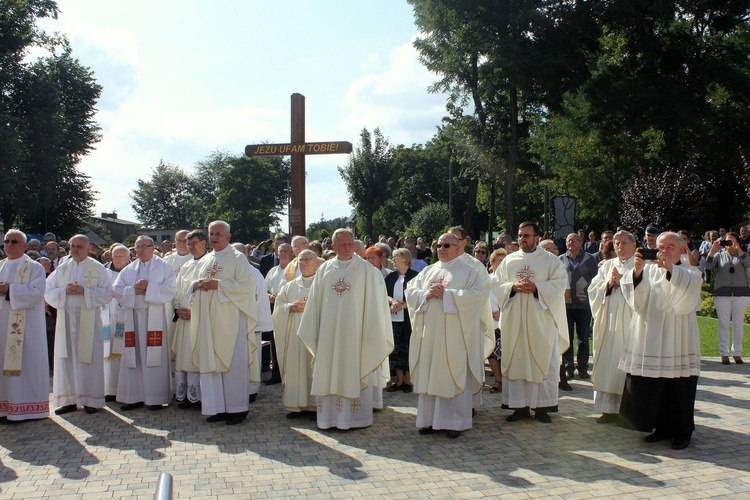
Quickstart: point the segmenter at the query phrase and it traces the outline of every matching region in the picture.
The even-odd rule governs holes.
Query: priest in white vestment
[[[253,283],[256,307],[256,324],[254,334],[255,338],[252,343],[253,347],[249,349],[249,372],[250,380],[248,389],[249,393],[249,402],[254,402],[257,398],[261,383],[262,347],[263,336],[272,335],[273,326],[271,316],[271,305],[264,278],[260,270],[251,265],[251,272],[253,276]]]
[[[207,254],[207,240],[205,234],[198,229],[187,234],[187,243],[192,259],[182,264],[177,279],[177,292],[174,300],[175,322],[174,332],[171,338],[171,346],[174,358],[175,394],[179,409],[192,409],[199,408],[201,399],[199,366],[195,363],[193,354],[196,349],[196,332],[191,327],[191,309],[194,285],[201,277],[201,270],[202,260]]]
[[[172,268],[174,272],[176,281],[182,266],[182,265],[193,260],[193,257],[188,246],[187,236],[189,232],[188,230],[177,230],[174,236],[174,246],[175,250],[163,256],[163,258]],[[165,312],[167,316],[167,322],[166,329],[168,337],[171,342],[176,324],[173,320],[175,312],[173,308],[174,304],[174,300],[165,305]],[[174,390],[177,391],[177,384],[175,380],[174,385]],[[174,362],[174,358],[172,358],[171,362]]]
[[[58,311],[56,324],[55,345],[55,358],[53,380],[53,404],[59,408],[54,412],[59,415],[74,411],[80,404],[89,414],[104,406],[103,336],[102,332],[101,307],[108,305],[112,298],[112,286],[109,274],[102,264],[88,256],[89,239],[84,235],[77,235],[69,240],[70,248],[69,256],[47,279],[45,301]]]
[[[278,259],[279,264],[271,268],[265,276],[265,282],[272,311],[273,311],[276,296],[287,281],[286,276],[286,269],[294,258],[294,254],[291,245],[282,241],[277,243],[275,254]],[[271,337],[264,337],[263,340],[269,341],[271,344],[262,348],[262,363],[261,368],[263,373],[271,370],[271,375],[270,379],[266,381],[266,385],[273,385],[281,382],[281,377],[279,371],[279,365],[277,347],[275,344],[275,337],[272,332]],[[270,365],[273,360],[273,366]]]
[[[494,333],[495,329],[492,308],[492,304],[488,293],[486,304],[483,305],[479,315],[481,324],[483,340],[479,343],[480,354],[480,358],[476,358],[480,364],[472,369],[474,373],[481,373],[481,381],[483,386],[485,380],[484,361],[492,354],[495,344],[495,337]],[[453,234],[459,241],[459,245],[462,251],[458,257],[465,263],[476,269],[479,277],[486,282],[488,289],[491,288],[491,277],[486,266],[481,262],[470,254],[465,251],[467,240],[467,235],[465,230],[461,227],[456,226],[449,229],[449,233]],[[476,409],[480,407],[482,403],[482,392],[480,391],[474,395],[473,406]]]
[[[119,380],[120,360],[124,344],[124,334],[125,328],[124,313],[117,299],[113,298],[108,305],[102,308],[102,317],[104,345],[104,367],[105,389],[105,402],[111,402],[116,400],[117,385]],[[112,261],[105,266],[109,273],[113,284],[121,271],[130,263],[130,250],[123,245],[114,245],[111,250]]]
[[[617,421],[626,375],[618,366],[624,348],[630,336],[633,309],[626,301],[620,286],[620,281],[623,275],[634,268],[634,257],[637,241],[634,235],[626,231],[619,231],[613,239],[616,258],[603,261],[588,288],[588,296],[593,318],[593,346],[594,362],[592,376],[594,391],[594,409],[603,414],[597,419],[597,423],[611,423]]]
[[[28,420],[49,417],[49,364],[47,349],[44,295],[45,291],[45,271],[42,265],[25,255],[27,237],[22,231],[11,229],[4,236],[4,247],[7,258],[0,262],[0,347],[3,353],[0,357],[0,424],[10,424]]]
[[[631,334],[618,365],[627,375],[620,412],[619,425],[653,433],[645,438],[648,443],[672,438],[672,449],[681,450],[689,446],[694,427],[694,408],[700,365],[700,341],[696,313],[700,306],[701,275],[698,268],[680,263],[684,242],[678,234],[666,231],[657,238],[658,254],[656,262],[645,262],[639,250],[635,256],[634,269],[626,273],[620,281],[622,291],[634,311]]]
[[[472,427],[472,395],[481,391],[484,379],[483,353],[484,327],[481,323],[481,313],[489,297],[489,281],[459,257],[463,249],[455,235],[446,233],[439,238],[437,246],[438,262],[427,267],[408,283],[405,296],[409,311],[412,327],[409,351],[409,371],[415,394],[419,394],[417,422],[421,434],[430,434],[438,430],[447,430],[448,438],[458,438],[462,431]]]
[[[322,429],[335,428],[344,429],[367,427],[373,423],[373,406],[382,405],[381,385],[379,370],[393,349],[393,337],[385,283],[379,271],[354,253],[355,245],[353,234],[349,230],[337,229],[333,236],[333,248],[337,256],[321,265],[314,278],[299,329],[299,336],[314,358],[312,381],[312,394],[317,396],[317,426]],[[374,398],[377,389],[380,401]]]
[[[227,425],[238,425],[246,419],[249,409],[248,397],[251,375],[256,381],[259,374],[251,374],[251,358],[259,348],[254,333],[257,325],[254,274],[248,259],[229,244],[231,236],[229,224],[223,221],[214,221],[209,226],[209,241],[213,251],[203,259],[200,269],[201,278],[194,284],[190,323],[196,339],[196,349],[193,354],[194,360],[200,371],[202,414],[208,415],[207,422],[212,423],[225,421]]]
[[[298,336],[301,318],[307,303],[309,293],[315,274],[321,262],[312,250],[303,250],[297,257],[297,267],[302,275],[283,286],[276,296],[273,318],[275,343],[279,351],[278,356],[279,367],[282,380],[282,402],[288,411],[287,418],[294,419],[313,414],[316,410],[316,397],[311,394],[312,372],[312,358],[309,352]]]
[[[171,357],[165,304],[170,304],[176,292],[176,282],[173,268],[159,257],[154,255],[155,245],[149,236],[139,236],[135,243],[136,260],[124,268],[119,274],[113,286],[113,292],[123,310],[125,325],[125,338],[116,395],[117,401],[125,403],[120,410],[128,411],[148,404],[152,410],[160,410],[172,400],[170,361]]]
[[[493,289],[501,310],[502,351],[501,370],[503,378],[502,406],[516,410],[506,420],[512,422],[531,417],[530,409],[535,409],[535,419],[546,424],[552,422],[548,413],[557,411],[561,353],[568,348],[567,320],[563,295],[568,285],[567,271],[557,257],[538,246],[542,232],[537,223],[528,221],[519,225],[519,250],[508,255],[496,270],[493,279]]]

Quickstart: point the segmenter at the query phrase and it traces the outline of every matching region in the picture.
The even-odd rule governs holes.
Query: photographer
[[[646,442],[656,442],[673,437],[672,448],[679,451],[689,446],[694,426],[694,407],[700,364],[700,341],[695,311],[700,307],[701,276],[698,269],[680,262],[684,242],[678,234],[666,231],[657,238],[658,255],[649,255],[647,249],[640,249],[635,253],[634,269],[623,274],[620,284],[625,299],[634,311],[631,336],[623,351],[619,366],[627,375],[620,410],[620,425],[646,432],[655,431],[645,438]]]
[[[721,240],[714,240],[706,259],[706,270],[716,270],[714,286],[714,301],[719,322],[718,331],[719,347],[723,365],[729,364],[729,323],[732,322],[732,354],[736,364],[743,364],[742,356],[743,325],[745,313],[750,305],[750,285],[747,270],[750,266],[750,258],[747,253],[743,251],[738,233],[730,232]]]

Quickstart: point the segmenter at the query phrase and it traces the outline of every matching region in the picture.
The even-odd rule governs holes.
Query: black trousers
[[[620,410],[620,426],[644,432],[651,432],[655,430],[665,435],[679,439],[690,439],[694,428],[694,408],[697,389],[698,377],[694,376],[677,378],[651,378],[627,374]]]

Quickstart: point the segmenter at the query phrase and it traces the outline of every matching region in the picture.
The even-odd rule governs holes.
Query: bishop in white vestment
[[[124,313],[117,299],[113,298],[108,305],[102,308],[102,317],[104,344],[105,401],[110,402],[116,400],[117,385],[119,380],[120,360],[123,351],[125,326]],[[105,266],[110,275],[113,285],[121,270],[130,263],[130,252],[128,248],[122,245],[116,245],[111,250],[111,262]]]
[[[89,414],[104,406],[103,334],[100,308],[107,305],[112,300],[112,288],[109,274],[102,264],[88,256],[88,238],[83,235],[77,235],[70,239],[70,255],[47,279],[45,302],[58,310],[55,339],[55,358],[53,380],[53,404],[59,408],[54,412],[59,415],[76,410],[77,405],[83,406]]]
[[[159,257],[154,255],[154,241],[149,237],[141,236],[135,242],[137,259],[122,270],[113,285],[114,294],[124,311],[125,327],[125,339],[116,396],[118,401],[126,404],[120,409],[127,411],[146,404],[156,411],[172,400],[169,338],[166,325],[165,304],[170,304],[176,292],[176,282],[173,268]]]
[[[26,255],[26,235],[19,230],[10,230],[4,235],[6,259],[0,261],[0,348],[3,354],[0,358],[0,425],[28,420],[49,417],[49,364],[47,354],[47,347],[44,296],[45,288],[45,269]]]
[[[385,283],[380,272],[360,257],[354,254],[355,242],[352,233],[346,230],[336,230],[333,239],[333,248],[338,256],[322,264],[315,276],[301,320],[299,336],[314,358],[312,381],[312,394],[317,396],[317,426],[322,429],[334,427],[341,429],[368,427],[373,421],[373,405],[382,404],[375,401],[375,387],[381,399],[379,370],[393,349],[393,337]]]
[[[406,296],[412,327],[409,351],[409,369],[415,393],[419,394],[417,422],[421,434],[428,434],[441,429],[448,430],[448,437],[454,438],[472,426],[472,395],[481,391],[484,378],[483,358],[484,327],[481,323],[481,314],[489,298],[489,281],[459,257],[463,250],[455,236],[449,233],[440,236],[437,247],[439,262],[429,266],[411,280],[407,287]]]

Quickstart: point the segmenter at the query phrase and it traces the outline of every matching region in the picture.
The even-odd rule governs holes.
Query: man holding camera
[[[700,307],[701,276],[697,268],[679,263],[684,243],[678,234],[666,231],[657,238],[658,253],[652,256],[645,248],[635,253],[634,269],[622,275],[620,284],[624,297],[633,310],[632,332],[618,367],[627,374],[620,412],[621,426],[652,433],[644,439],[647,443],[673,438],[672,449],[681,450],[689,446],[694,426],[694,406],[700,366],[700,341],[695,311]]]

